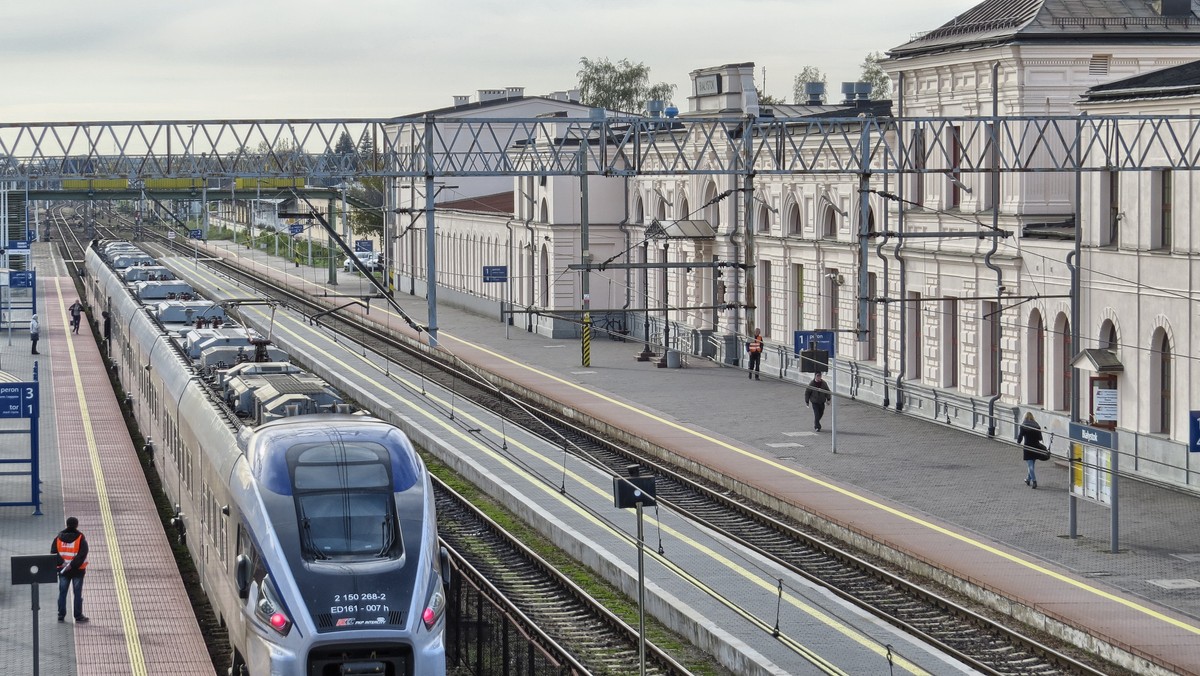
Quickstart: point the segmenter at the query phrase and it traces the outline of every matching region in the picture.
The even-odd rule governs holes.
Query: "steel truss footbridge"
[[[1072,172],[1078,177],[1088,172],[1190,170],[1200,166],[1200,116],[1153,116],[795,117],[594,117],[587,118],[465,118],[432,116],[401,118],[0,123],[0,194],[20,193],[33,200],[68,194],[121,199],[162,188],[225,199],[250,182],[285,181],[292,192],[364,177],[424,182],[426,241],[430,340],[436,345],[436,264],[433,245],[435,180],[455,177],[534,176],[618,177],[728,175],[746,196],[738,202],[747,261],[753,261],[752,198],[756,176],[835,175],[857,177],[860,198],[858,338],[865,338],[869,308],[867,262],[872,238],[919,236],[910,232],[868,232],[868,195],[889,177],[936,173],[957,181],[966,175],[989,175],[995,196],[1003,173]],[[1008,234],[995,227],[968,233],[919,233],[923,236],[1003,237]],[[895,190],[885,196],[903,201],[904,181],[892,180]],[[753,298],[753,275],[746,272],[746,298]],[[1073,270],[1073,297],[1078,298],[1078,274]],[[1071,331],[1078,333],[1078,316],[1074,316]],[[999,207],[992,208],[995,226]]]

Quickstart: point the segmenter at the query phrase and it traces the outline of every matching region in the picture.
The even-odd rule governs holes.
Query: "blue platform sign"
[[[203,239],[203,229],[191,229],[188,234],[189,238],[199,240]]]
[[[494,282],[504,283],[508,281],[507,272],[507,266],[483,266],[483,282],[487,283]]]
[[[289,233],[293,235],[300,234],[304,231],[304,226],[299,224],[291,224],[289,227]]]
[[[35,286],[36,274],[34,271],[11,271],[9,274],[9,283],[11,288],[32,288]]]
[[[1090,446],[1116,450],[1116,437],[1111,431],[1095,428],[1077,423],[1073,422],[1069,424],[1069,437],[1073,440]]]
[[[797,357],[802,350],[808,350],[812,344],[816,349],[826,351],[831,359],[835,356],[835,331],[794,331],[794,350]]]
[[[354,251],[359,252],[368,252],[373,251],[373,241],[363,239],[365,240],[356,240],[354,243]]]
[[[38,418],[39,405],[38,382],[24,382],[22,383],[9,383],[0,385],[0,418]]]
[[[1189,427],[1190,431],[1189,440],[1189,452],[1200,452],[1200,411],[1189,411]]]
[[[30,242],[26,240],[17,240],[15,241],[10,241],[8,248],[14,250],[30,250]]]

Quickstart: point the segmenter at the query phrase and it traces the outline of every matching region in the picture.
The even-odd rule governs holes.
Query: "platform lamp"
[[[639,636],[639,675],[645,676],[645,596],[643,509],[648,506],[656,506],[655,476],[642,477],[640,465],[631,465],[626,468],[630,477],[613,476],[614,506],[619,509],[636,508],[637,522]]]

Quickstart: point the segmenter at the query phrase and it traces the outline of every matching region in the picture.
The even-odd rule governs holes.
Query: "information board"
[[[500,282],[500,283],[507,282],[507,266],[483,266],[483,282],[487,283]]]
[[[369,240],[356,240],[354,243],[354,251],[359,252],[368,252],[373,251],[373,241]]]
[[[818,350],[826,351],[831,359],[835,356],[835,331],[794,331],[794,351],[798,357],[802,350],[810,349],[810,346]]]
[[[38,382],[22,382],[20,383],[8,383],[0,385],[0,418],[36,418],[39,404]]]

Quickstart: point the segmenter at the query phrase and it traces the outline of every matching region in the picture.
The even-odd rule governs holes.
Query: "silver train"
[[[149,265],[129,243],[98,241],[87,252],[85,285],[91,307],[110,313],[110,354],[169,497],[176,505],[176,524],[195,561],[203,587],[233,644],[233,674],[317,676],[352,674],[445,675],[444,642],[448,559],[438,545],[433,494],[428,471],[403,432],[388,423],[350,411],[331,387],[287,362],[286,355],[250,330],[234,325],[221,306],[202,299],[182,281],[132,273],[129,268]]]

